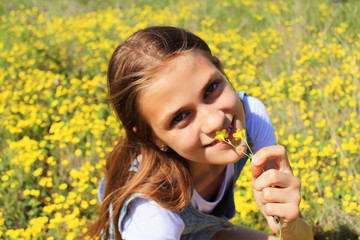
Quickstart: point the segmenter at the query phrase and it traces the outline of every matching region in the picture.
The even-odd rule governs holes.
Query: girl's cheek
[[[230,108],[234,108],[238,106],[240,103],[240,101],[237,94],[233,90],[233,89],[229,87],[223,92],[222,97],[219,102],[226,105],[226,107]]]
[[[201,144],[198,133],[196,131],[190,129],[186,131],[185,131],[182,133],[180,139],[179,137],[180,142],[184,149],[188,149],[189,151],[196,146],[197,146]]]

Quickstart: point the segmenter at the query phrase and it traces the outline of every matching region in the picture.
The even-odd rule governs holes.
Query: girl
[[[234,185],[247,159],[243,152],[248,151],[245,140],[236,140],[231,136],[238,129],[246,129],[248,141],[255,155],[252,162],[252,184],[256,202],[274,232],[279,233],[280,229],[273,216],[279,216],[282,224],[282,235],[284,239],[312,239],[311,227],[299,216],[300,182],[292,173],[284,147],[274,146],[276,142],[274,131],[268,114],[263,104],[256,99],[248,96],[243,92],[236,93],[228,81],[219,60],[213,56],[207,44],[197,36],[180,28],[170,27],[151,27],[136,32],[115,50],[109,64],[108,74],[109,98],[126,132],[107,160],[105,177],[99,188],[99,196],[102,202],[99,219],[90,229],[88,234],[92,236],[121,239],[276,239],[263,233],[227,222],[235,215],[233,192]],[[229,136],[228,140],[241,149],[240,151],[223,142],[215,141],[216,132],[224,129]]]

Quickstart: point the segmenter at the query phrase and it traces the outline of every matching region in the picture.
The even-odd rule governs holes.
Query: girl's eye
[[[209,96],[217,87],[219,84],[218,82],[214,82],[210,84],[205,90],[204,94],[205,98]]]
[[[173,126],[180,122],[186,117],[186,113],[181,113],[177,115],[176,115],[171,122],[171,126]]]

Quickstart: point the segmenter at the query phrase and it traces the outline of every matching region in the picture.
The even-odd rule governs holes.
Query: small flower
[[[237,140],[244,139],[242,140],[246,141],[246,131],[244,128],[243,130],[237,129],[237,130],[233,135],[234,139]]]
[[[228,135],[226,129],[224,129],[220,131],[217,131],[214,140],[217,140],[221,142],[225,142],[231,146],[237,149],[245,155],[251,159],[253,158],[253,154],[247,142],[246,135],[246,130],[242,130],[238,129],[237,130],[233,135],[233,138],[234,136],[235,140],[242,139],[244,140],[250,152],[249,154],[245,152],[239,147],[235,146],[231,141],[232,140],[227,139],[228,137]]]
[[[227,134],[225,129],[224,129],[220,131],[216,131],[216,135],[214,139],[219,141],[221,142],[225,141],[225,140],[228,136],[228,134]]]

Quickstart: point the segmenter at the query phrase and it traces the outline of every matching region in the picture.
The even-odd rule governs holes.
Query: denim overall
[[[235,230],[236,226],[227,221],[235,216],[234,190],[235,184],[248,158],[245,156],[234,164],[235,170],[233,179],[222,199],[215,208],[211,214],[206,214],[199,211],[189,204],[185,210],[177,213],[181,218],[185,225],[185,227],[180,240],[209,240],[217,232],[221,230]],[[122,223],[124,220],[128,211],[131,207],[133,202],[136,198],[144,198],[144,194],[133,194],[125,201],[120,214],[118,224],[120,232],[122,232]],[[98,196],[101,201],[104,191],[104,182],[103,178],[99,186]],[[243,91],[237,93],[241,100],[247,94]],[[249,135],[247,135],[247,140],[250,146],[252,145]],[[115,239],[114,235],[111,239]]]

